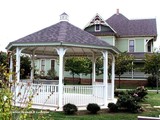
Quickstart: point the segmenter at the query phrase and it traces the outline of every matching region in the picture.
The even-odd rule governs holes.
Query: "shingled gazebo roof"
[[[9,43],[7,47],[5,48],[8,50],[14,50],[16,46],[17,47],[24,47],[25,49],[25,53],[30,53],[34,50],[38,51],[37,52],[37,54],[41,54],[43,51],[43,54],[46,54],[52,51],[54,46],[55,47],[61,46],[68,47],[86,48],[93,49],[104,49],[112,51],[110,52],[118,53],[119,51],[113,46],[101,40],[87,32],[71,24],[67,21],[60,21],[60,22],[56,24],[49,27],[43,29],[39,31],[24,37]],[[76,50],[72,49],[72,53],[74,51]],[[82,49],[81,51],[83,51]]]

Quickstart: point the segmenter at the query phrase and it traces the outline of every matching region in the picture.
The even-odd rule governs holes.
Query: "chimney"
[[[68,20],[68,16],[65,12],[61,14],[60,17],[60,21],[70,21]]]
[[[119,9],[117,9],[116,14],[119,15]]]

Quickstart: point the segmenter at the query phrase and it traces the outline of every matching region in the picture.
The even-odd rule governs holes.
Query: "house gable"
[[[94,18],[93,16],[93,19],[88,23],[84,29],[86,31],[96,36],[103,35],[115,35],[116,33],[116,32],[106,21],[101,18],[99,14],[96,14]]]

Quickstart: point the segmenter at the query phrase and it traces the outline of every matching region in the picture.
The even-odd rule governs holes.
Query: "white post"
[[[11,54],[10,59],[10,72],[9,81],[12,82],[12,78],[13,66],[13,59]]]
[[[21,51],[25,48],[21,48],[21,50],[18,46],[16,49],[16,71],[17,79],[17,83],[19,83],[20,79],[20,57]]]
[[[19,83],[20,79],[20,50],[17,46],[16,51],[16,73],[17,79],[17,83]]]
[[[103,61],[103,83],[105,87],[104,88],[104,105],[107,106],[108,104],[107,105],[108,91],[108,51],[104,51],[102,52],[104,60]]]
[[[134,75],[133,66],[133,61],[132,63],[132,80]]]
[[[111,88],[112,88],[111,93],[112,91],[111,96],[112,101],[114,98],[114,93],[115,79],[115,57],[116,56],[112,55],[112,75]]]
[[[96,80],[96,61],[95,54],[93,52],[92,65],[92,84],[93,86]]]
[[[63,79],[63,58],[66,51],[66,49],[64,48],[57,48],[56,50],[59,56],[59,79],[58,92],[58,97],[59,95],[58,99],[59,97],[58,103],[59,109],[62,109],[63,105],[62,101],[63,102],[62,100],[63,96],[62,97],[63,93],[63,81],[62,83]]]
[[[34,78],[34,57],[35,53],[33,51],[31,59],[31,72],[30,79],[33,83],[34,81],[33,82]]]

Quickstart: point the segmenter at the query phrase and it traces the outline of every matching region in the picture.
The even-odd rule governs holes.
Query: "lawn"
[[[157,106],[159,105],[160,107],[160,94],[156,94],[155,92],[149,92],[148,96],[147,97],[149,98],[140,104],[144,104],[143,105],[145,111],[141,113],[135,113],[137,114],[129,113],[125,113],[121,112],[117,113],[110,113],[106,110],[103,110],[103,112],[99,112],[97,115],[93,115],[89,114],[86,110],[85,114],[81,114],[81,112],[78,113],[78,115],[66,115],[62,112],[50,112],[46,114],[43,115],[49,118],[47,119],[50,120],[137,120],[137,116],[143,116],[158,117],[160,114],[160,109],[153,108],[153,106]],[[36,120],[36,117],[38,117],[38,114],[35,114],[34,116]],[[148,106],[149,104],[149,108]]]

